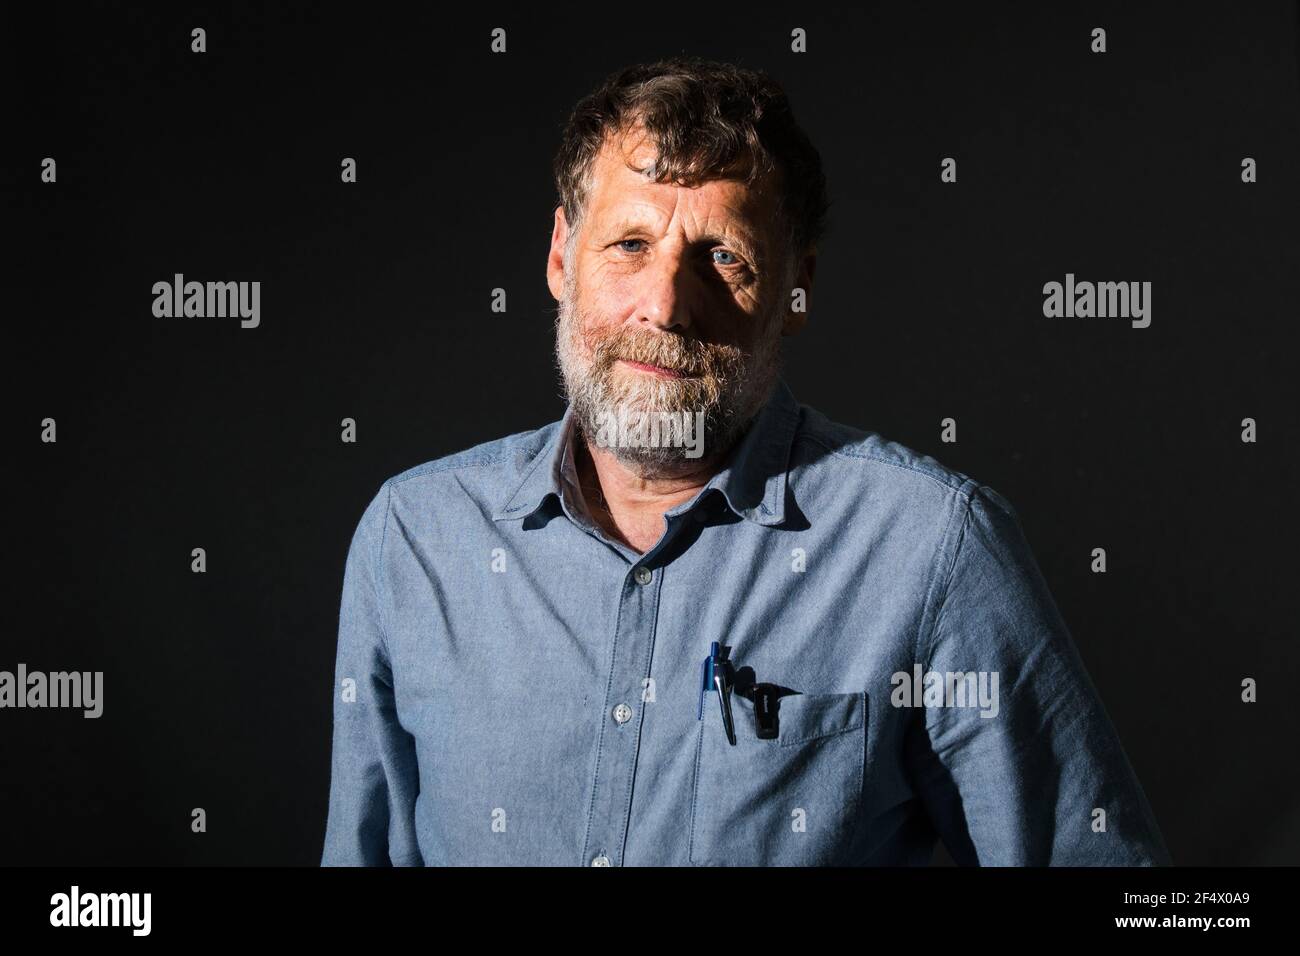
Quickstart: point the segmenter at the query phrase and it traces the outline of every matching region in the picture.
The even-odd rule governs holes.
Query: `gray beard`
[[[701,374],[679,379],[638,376],[616,369],[611,351],[618,336],[598,341],[587,355],[581,336],[572,269],[568,269],[556,321],[556,357],[576,426],[589,447],[599,445],[642,479],[680,476],[715,465],[725,457],[765,403],[781,371],[777,315],[768,314],[766,331],[750,354],[732,346],[711,346],[667,333],[654,333],[645,340],[652,352],[637,352],[638,359],[677,368],[685,366]],[[702,453],[688,458],[686,446],[669,442],[608,443],[597,439],[610,434],[610,423],[621,419],[635,421],[642,415],[688,417],[690,427],[700,426],[696,440],[702,443]],[[778,308],[785,300],[777,297]]]

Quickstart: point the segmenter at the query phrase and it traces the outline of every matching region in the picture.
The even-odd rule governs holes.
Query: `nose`
[[[661,330],[683,333],[692,326],[689,280],[685,263],[680,253],[670,252],[661,248],[659,255],[637,274],[640,282],[634,316],[638,325],[654,327]]]

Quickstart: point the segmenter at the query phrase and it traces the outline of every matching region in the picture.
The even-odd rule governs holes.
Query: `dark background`
[[[0,864],[307,864],[319,862],[327,807],[333,665],[344,555],[362,509],[388,476],[435,457],[559,418],[563,408],[552,360],[554,307],[543,278],[555,197],[549,168],[568,109],[611,70],[683,51],[769,70],[784,86],[825,161],[833,204],[807,330],[790,344],[787,378],[801,402],[915,448],[988,483],[1012,501],[1180,865],[1300,863],[1296,754],[1296,360],[1300,127],[1295,4],[872,5],[836,12],[798,3],[767,15],[746,4],[539,9],[301,5],[262,12],[174,3],[146,13],[125,5],[56,9],[7,24],[11,125],[5,179],[9,265],[4,431],[8,513],[0,669],[104,671],[104,716],[88,721],[77,710],[0,711]],[[178,271],[193,279],[262,281],[261,327],[242,330],[237,319],[155,319],[151,286]],[[1088,281],[1152,281],[1152,323],[1043,317],[1041,286],[1070,272]],[[808,29],[808,54],[788,51],[793,26]],[[494,26],[508,29],[508,54],[488,52]],[[342,157],[358,159],[358,184],[340,183]],[[40,183],[42,157],[58,160],[58,184]],[[938,180],[944,156],[958,159],[958,184]],[[941,443],[939,421],[956,417],[959,443]],[[340,442],[341,418],[357,419],[359,443]],[[57,419],[57,445],[38,440],[43,417]],[[1094,26],[1108,30],[1108,53],[1089,52]],[[1107,549],[1108,573],[1089,572],[1092,548]],[[508,290],[508,313],[489,311],[492,288]],[[192,808],[207,809],[208,833],[190,833]],[[1258,183],[1239,181],[1244,156],[1258,160]],[[1259,703],[1240,702],[1245,676],[1259,681]],[[1239,441],[1245,416],[1258,420],[1258,444]],[[207,549],[207,574],[189,571],[193,547]],[[207,53],[189,52],[194,26],[207,29]]]

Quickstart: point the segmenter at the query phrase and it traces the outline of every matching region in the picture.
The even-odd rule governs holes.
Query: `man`
[[[340,617],[329,816],[322,865],[797,865],[928,864],[938,838],[960,865],[1162,864],[1170,861],[1152,813],[1023,537],[1013,508],[991,488],[878,435],[834,423],[794,399],[779,373],[779,340],[804,325],[827,204],[818,154],[795,123],[782,91],[764,75],[686,57],[618,73],[574,110],[555,165],[559,194],[546,276],[558,303],[557,356],[570,404],[562,420],[433,461],[388,479],[363,514],[348,555]]]

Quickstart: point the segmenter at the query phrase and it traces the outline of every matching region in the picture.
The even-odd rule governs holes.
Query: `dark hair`
[[[643,126],[658,152],[653,172],[655,182],[692,186],[724,175],[742,178],[748,185],[771,171],[777,175],[777,213],[791,257],[795,259],[815,246],[825,232],[828,202],[820,155],[795,119],[785,93],[773,79],[761,72],[690,56],[677,56],[646,65],[636,65],[616,72],[576,105],[566,124],[554,165],[556,186],[570,226],[576,229],[584,215],[591,165],[609,135],[620,135],[635,126]]]

